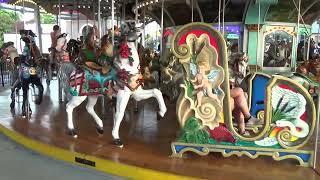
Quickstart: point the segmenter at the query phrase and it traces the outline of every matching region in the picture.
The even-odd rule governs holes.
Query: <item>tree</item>
[[[41,23],[44,24],[56,24],[56,20],[54,16],[50,14],[46,13],[41,13],[40,17],[41,15]]]
[[[0,20],[1,18],[0,25],[0,46],[2,46],[4,39],[4,33],[6,33],[10,32],[15,31],[15,23],[18,21],[20,21],[20,16],[16,13],[13,11],[5,10],[1,10],[0,8]]]

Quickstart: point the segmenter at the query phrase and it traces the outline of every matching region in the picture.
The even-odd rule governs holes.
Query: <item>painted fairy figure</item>
[[[199,62],[198,67],[194,64],[192,62],[191,68],[192,74],[195,78],[190,82],[194,83],[194,89],[196,90],[197,102],[197,107],[201,106],[202,102],[202,98],[205,96],[207,96],[211,98],[216,100],[220,105],[220,101],[217,95],[212,92],[213,90],[217,88],[218,87],[213,87],[214,82],[217,80],[217,76],[219,72],[218,70],[211,70],[209,71],[209,69],[204,63],[200,63]],[[208,73],[207,73],[208,71],[210,72]]]

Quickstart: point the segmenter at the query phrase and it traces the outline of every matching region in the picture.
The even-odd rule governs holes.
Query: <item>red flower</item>
[[[123,58],[129,58],[129,57],[131,54],[130,49],[127,44],[128,43],[122,43],[120,46],[119,53],[122,59]]]
[[[118,73],[119,80],[120,79],[124,81],[127,82],[129,78],[129,74],[128,73],[125,69],[121,69]]]

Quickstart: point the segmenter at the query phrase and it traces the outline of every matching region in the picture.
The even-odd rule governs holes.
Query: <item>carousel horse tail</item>
[[[72,98],[69,96],[71,96],[70,92],[68,90],[67,84],[69,83],[65,83],[69,81],[69,77],[71,76],[72,72],[76,70],[76,68],[74,64],[72,63],[63,63],[59,69],[59,77],[61,81],[60,82],[62,83],[61,86],[62,87],[66,98],[68,99]]]

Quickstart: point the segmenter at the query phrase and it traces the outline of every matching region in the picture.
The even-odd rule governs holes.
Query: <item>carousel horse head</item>
[[[241,53],[236,53],[232,54],[231,58],[231,62],[230,62],[232,66],[231,67],[236,73],[240,78],[244,78],[247,74],[248,60],[247,54],[239,52]]]
[[[67,48],[66,49],[69,54],[69,56],[72,58],[69,60],[74,61],[75,59],[76,58],[77,58],[80,52],[81,46],[81,42],[78,41],[74,39],[70,39],[67,44]]]
[[[38,37],[31,31],[33,30],[23,30],[25,29],[21,30],[20,31],[21,38],[20,38],[24,43],[25,41],[25,48],[23,49],[23,53],[21,53],[25,56],[28,56],[28,54],[32,56],[35,61],[39,61],[41,57],[41,55],[40,51],[35,42],[35,37]],[[37,64],[40,62],[36,62]]]
[[[246,54],[241,52],[237,53],[233,53],[230,58],[229,65],[229,69],[232,71],[230,72],[232,80],[234,80],[236,84],[241,84],[241,82],[247,74],[249,70],[248,69],[248,58]]]
[[[17,51],[18,50],[14,47],[14,43],[12,42],[8,42],[6,43],[5,43],[1,46],[0,51],[1,49],[0,53],[0,57],[4,60],[8,58],[9,57],[10,57],[11,52],[15,51],[16,53]]]
[[[66,51],[67,47],[67,34],[65,33],[63,33],[57,37],[57,44],[56,49],[58,52],[65,51]]]
[[[130,42],[135,42],[139,37],[142,33],[142,25],[141,23],[137,23],[134,21],[127,21],[127,22],[121,25],[121,35],[127,38],[125,39]]]
[[[301,64],[296,68],[298,69],[295,71],[304,75],[308,75],[309,72],[308,71],[307,64],[305,63]]]
[[[31,31],[33,30],[23,30],[25,29],[21,30],[20,31],[21,38],[19,38],[27,44],[27,45],[31,43],[35,43],[35,37],[38,37]]]

